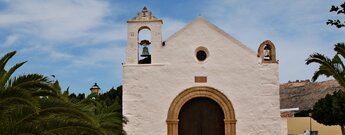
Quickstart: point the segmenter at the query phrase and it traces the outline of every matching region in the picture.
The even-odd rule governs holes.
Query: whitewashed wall
[[[156,44],[152,53],[152,64],[146,65],[139,65],[129,61],[124,63],[123,68],[123,107],[124,115],[128,118],[129,122],[125,127],[128,135],[167,135],[167,126],[166,121],[169,108],[172,101],[179,93],[188,88],[196,86],[209,86],[217,89],[226,95],[231,102],[234,108],[237,121],[236,127],[237,135],[287,135],[286,130],[280,116],[279,108],[279,93],[278,64],[274,63],[261,64],[260,59],[256,56],[256,52],[252,51],[242,44],[199,16],[197,19],[168,39],[163,47],[161,44]],[[200,63],[195,58],[195,49],[199,47],[204,47],[208,49],[209,55],[205,62]],[[207,76],[207,83],[194,83],[194,76]],[[125,55],[130,56],[130,54]]]

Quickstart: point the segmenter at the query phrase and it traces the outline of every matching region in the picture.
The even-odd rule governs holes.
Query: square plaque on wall
[[[207,81],[207,76],[195,76],[194,80],[195,78],[195,83],[206,83]]]

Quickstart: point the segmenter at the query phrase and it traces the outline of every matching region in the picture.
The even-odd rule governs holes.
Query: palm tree
[[[52,81],[48,78],[42,75],[34,74],[21,75],[16,77],[12,77],[13,73],[26,62],[23,62],[16,64],[8,70],[4,69],[7,63],[17,52],[13,51],[3,56],[0,60],[0,130],[2,135],[31,134],[53,135],[57,135],[61,134],[66,135],[120,135],[125,134],[122,128],[122,123],[126,123],[126,120],[119,111],[122,107],[115,102],[111,106],[107,105],[103,102],[94,100],[98,95],[92,95],[84,100],[76,102],[68,98],[68,90],[63,93],[58,81]]]
[[[322,54],[316,53],[310,55],[306,60],[306,64],[308,65],[312,63],[316,63],[320,65],[318,69],[319,70],[316,70],[312,78],[312,81],[316,81],[320,75],[324,75],[327,77],[333,77],[344,89],[345,87],[345,70],[344,72],[345,67],[343,62],[342,61],[345,57],[345,44],[343,43],[336,43],[335,46],[334,51],[335,49],[336,53],[332,59]]]
[[[3,56],[0,60],[0,130],[2,135],[33,134],[52,135],[59,134],[70,135],[81,134],[106,135],[107,133],[105,129],[103,129],[98,118],[91,113],[90,107],[80,104],[76,104],[68,101],[64,98],[57,81],[53,82],[43,75],[35,74],[21,75],[17,77],[12,77],[12,74],[26,62],[23,62],[16,64],[8,70],[4,69],[7,63],[17,52],[13,51]]]
[[[345,87],[345,70],[344,72],[345,67],[343,62],[342,61],[345,57],[345,44],[343,43],[337,43],[335,46],[334,50],[336,53],[332,59],[328,58],[328,57],[318,53],[315,53],[309,56],[306,60],[306,64],[308,65],[311,63],[318,63],[319,65],[319,69],[315,71],[315,72],[312,78],[312,81],[316,81],[320,75],[324,75],[327,77],[333,77],[344,89]],[[329,120],[327,119],[330,117],[319,117],[319,116],[322,112],[320,113],[320,107],[318,103],[330,99],[330,95],[329,95],[325,97],[327,98],[326,99],[322,99],[318,101],[319,102],[315,104],[313,108],[312,113],[313,118],[317,118],[317,121],[323,124],[328,125],[335,125],[340,124],[341,130],[343,135],[345,135],[345,132],[344,127],[340,121],[340,123],[336,123],[336,122],[330,124],[334,118]],[[344,114],[344,110],[340,110],[338,109],[338,113],[334,114],[335,116],[333,117],[342,117],[342,114]],[[326,108],[342,108],[342,104],[331,104],[335,106],[327,106]]]
[[[25,118],[26,114],[31,114],[29,113],[35,114],[39,112],[39,102],[38,98],[32,95],[38,95],[48,88],[49,90],[49,83],[48,79],[40,75],[35,74],[23,75],[16,77],[11,78],[12,74],[20,67],[26,62],[17,63],[13,66],[7,71],[5,68],[7,62],[17,53],[14,51],[3,56],[0,60],[0,116],[1,120],[0,124],[1,130],[4,134],[15,134],[19,130],[18,126],[22,124],[21,118]]]

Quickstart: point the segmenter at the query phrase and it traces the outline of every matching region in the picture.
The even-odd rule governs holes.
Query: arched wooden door
[[[235,112],[233,107],[229,99],[222,93],[216,89],[211,87],[203,86],[198,86],[196,87],[192,87],[187,89],[183,91],[179,94],[176,97],[172,102],[169,109],[166,122],[167,122],[167,135],[181,135],[179,130],[181,122],[180,116],[182,117],[183,114],[179,115],[185,111],[181,111],[183,106],[188,105],[187,102],[191,101],[192,102],[194,98],[196,101],[200,98],[205,98],[208,100],[212,100],[209,102],[216,102],[217,106],[221,108],[222,112],[218,114],[223,114],[223,118],[222,121],[224,125],[223,129],[225,133],[224,135],[236,135],[236,121]],[[197,107],[200,108],[204,108],[202,107]],[[202,102],[204,101],[199,101]],[[209,105],[212,106],[214,105]],[[189,135],[191,134],[186,134]]]
[[[222,109],[217,102],[216,102],[211,99],[204,97],[197,97],[199,98],[194,98],[186,102],[182,107],[179,114],[178,135],[225,135],[224,122],[224,114]]]

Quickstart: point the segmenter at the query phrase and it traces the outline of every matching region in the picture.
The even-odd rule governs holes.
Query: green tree
[[[312,112],[312,117],[320,123],[327,125],[339,125],[341,128],[342,134],[345,135],[345,131],[344,127],[345,123],[345,95],[343,91],[340,91],[333,94],[335,95],[328,95],[323,99],[319,100],[314,106]],[[312,78],[312,81],[316,81],[320,75],[324,75],[327,77],[332,77],[340,84],[342,88],[345,88],[345,70],[344,72],[345,67],[342,61],[345,57],[345,47],[344,43],[336,43],[334,50],[336,53],[332,59],[319,53],[315,53],[309,56],[306,60],[306,64],[308,65],[312,63],[316,63],[319,64],[319,68],[315,72]]]
[[[327,125],[338,125],[341,127],[342,135],[345,135],[345,131],[344,127],[345,123],[345,92],[340,90],[340,91],[332,93],[334,94],[332,95],[327,94],[325,98],[319,100],[313,107],[312,114],[312,118],[318,122]],[[312,77],[312,81],[316,81],[321,74],[327,77],[332,77],[340,84],[342,88],[345,88],[345,67],[343,61],[342,61],[345,57],[345,47],[344,43],[336,43],[334,49],[336,53],[332,59],[322,54],[318,53],[311,54],[306,60],[306,64],[308,65],[312,63],[316,63],[319,64],[319,68],[315,72]],[[337,6],[333,4],[329,12],[335,12],[336,14],[340,14],[345,15],[345,2]],[[333,20],[329,19],[326,23],[327,25],[331,25],[335,26],[339,28],[345,27],[345,22],[340,21],[339,19]]]
[[[16,53],[15,51],[7,54],[0,59],[0,130],[2,135],[32,134],[49,135],[61,134],[68,135],[120,135],[124,133],[122,129],[122,115],[106,112],[113,112],[112,109],[107,109],[111,111],[99,111],[103,113],[95,113],[96,107],[92,104],[86,104],[84,103],[71,101],[68,97],[68,90],[62,93],[58,81],[52,81],[48,78],[42,75],[36,74],[21,75],[16,77],[12,77],[12,74],[26,62],[23,62],[16,64],[8,70],[4,69],[7,63]],[[107,125],[107,122],[121,123],[120,126],[115,127],[113,123]]]
[[[112,88],[106,92],[98,95],[94,94],[89,95],[84,101],[88,101],[92,100],[93,104],[94,106],[95,104],[95,115],[99,116],[101,117],[97,117],[102,121],[103,128],[110,129],[107,131],[114,132],[122,132],[124,135],[125,133],[123,130],[123,124],[127,124],[127,120],[122,114],[122,86],[120,86],[115,89],[116,88]]]
[[[302,110],[294,114],[294,117],[309,117],[309,112],[310,114],[312,109],[307,109],[309,110]]]
[[[332,59],[322,54],[316,53],[310,55],[306,60],[306,64],[308,65],[312,63],[316,63],[319,64],[319,67],[315,72],[312,78],[312,81],[316,81],[320,75],[324,75],[327,77],[333,77],[344,89],[345,87],[345,70],[344,72],[345,67],[342,61],[345,57],[345,44],[343,43],[337,43],[335,46],[334,50],[336,53]]]
[[[341,15],[345,15],[345,2],[339,5],[340,6],[336,5],[332,5],[330,11],[331,12],[333,12],[339,15],[339,14]],[[336,28],[340,28],[345,27],[345,22],[340,21],[342,20],[336,19],[330,19],[325,23],[328,25],[332,25],[338,27]]]
[[[100,123],[102,128],[106,130],[107,134],[112,135],[120,135],[125,134],[125,133],[123,129],[123,125],[127,122],[126,118],[122,116],[122,106],[115,100],[111,100],[114,102],[110,103],[108,101],[110,100],[100,100],[100,96],[95,94],[91,94],[85,99],[81,101],[80,102],[86,105],[91,105],[94,109],[93,108],[93,113],[97,118]]]
[[[106,93],[100,94],[98,100],[104,102],[108,105],[110,105],[114,103],[114,102],[118,102],[118,104],[122,105],[122,86],[117,87],[116,89],[114,88],[112,88],[108,91]]]
[[[313,107],[312,114],[312,118],[316,120],[318,122],[327,125],[338,125],[341,127],[342,135],[345,135],[345,127],[344,129],[345,121],[345,92],[343,91],[337,91],[339,92],[334,92],[333,95],[327,94],[326,97],[321,99],[317,102],[315,104]]]

